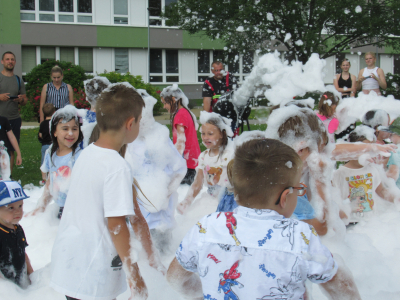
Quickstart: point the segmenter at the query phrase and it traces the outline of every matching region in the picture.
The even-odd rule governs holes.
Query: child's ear
[[[287,195],[291,192],[289,191],[291,190],[287,189],[281,194],[279,206],[283,209],[286,207],[287,201]]]
[[[128,119],[127,118],[126,125],[126,129],[130,130],[132,127],[133,123],[135,123],[135,118],[133,117]]]

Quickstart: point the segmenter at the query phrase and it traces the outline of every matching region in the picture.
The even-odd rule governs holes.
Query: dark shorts
[[[15,135],[17,141],[19,146],[20,140],[20,132],[22,123],[22,119],[20,118],[16,118],[18,119],[9,120],[10,125],[14,135]],[[10,143],[8,151],[10,152],[14,152],[15,150]]]
[[[187,169],[187,172],[181,183],[182,184],[186,184],[191,185],[193,182],[196,174],[196,170],[194,169]]]

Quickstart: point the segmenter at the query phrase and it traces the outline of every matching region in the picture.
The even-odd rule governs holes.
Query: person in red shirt
[[[177,85],[175,84],[164,89],[161,94],[161,100],[164,106],[164,109],[168,110],[171,116],[171,121],[173,137],[173,143],[176,147],[178,151],[185,159],[187,163],[187,174],[180,184],[187,184],[191,185],[193,183],[196,172],[195,168],[198,166],[198,158],[201,152],[197,136],[198,125],[195,117],[188,108],[188,99]]]

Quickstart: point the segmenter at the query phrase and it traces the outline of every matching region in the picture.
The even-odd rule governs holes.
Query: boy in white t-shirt
[[[342,200],[349,198],[351,210],[351,214],[349,217],[349,222],[352,223],[357,222],[363,219],[368,219],[371,215],[374,209],[377,195],[384,199],[392,202],[396,200],[397,196],[391,191],[386,188],[382,182],[386,178],[381,178],[382,174],[385,176],[383,171],[380,173],[378,169],[379,165],[372,163],[361,165],[358,160],[349,160],[346,164],[339,167],[334,173],[332,182],[334,187],[339,189]],[[348,137],[349,142],[355,143],[356,142],[371,143],[362,132],[356,129]],[[364,134],[367,132],[364,130]]]
[[[335,261],[330,252],[320,241],[314,227],[301,221],[289,218],[295,209],[297,202],[297,195],[306,188],[299,183],[303,164],[300,158],[292,148],[277,140],[269,139],[257,139],[246,142],[236,148],[235,157],[228,165],[228,175],[234,189],[235,198],[239,206],[232,212],[216,212],[201,219],[185,236],[176,252],[176,257],[169,267],[167,278],[172,287],[188,298],[225,300],[250,299],[304,299],[306,279],[321,284],[324,289],[333,299],[350,300],[361,299],[351,275],[346,273]]]
[[[96,104],[97,120],[100,131],[100,136],[98,140],[83,150],[80,159],[76,162],[71,177],[71,183],[58,233],[53,247],[51,269],[51,280],[50,284],[54,289],[72,299],[94,299],[109,300],[114,299],[126,290],[126,273],[132,295],[147,298],[147,288],[141,276],[136,262],[131,261],[130,254],[130,236],[125,217],[135,215],[133,201],[132,172],[127,162],[120,156],[118,152],[124,144],[131,143],[138,135],[142,109],[144,105],[144,101],[134,89],[123,84],[116,84],[111,86],[101,94]]]

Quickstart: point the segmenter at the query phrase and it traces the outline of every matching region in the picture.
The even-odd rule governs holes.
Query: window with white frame
[[[115,71],[119,73],[125,73],[129,72],[129,49],[127,48],[117,48],[114,50],[115,54]]]
[[[162,19],[160,17],[161,13],[165,7],[173,3],[177,2],[177,0],[148,0],[148,5],[150,17],[150,26],[173,26],[168,20]]]
[[[36,53],[36,47],[34,46],[22,46],[21,49],[22,72],[23,73],[28,73],[35,67],[37,62]]]
[[[24,76],[31,71],[35,66],[44,62],[48,60],[53,60],[58,59],[61,61],[65,61],[70,62],[74,64],[79,65],[83,68],[86,73],[93,73],[93,48],[64,47],[31,46],[21,46],[22,53],[21,54],[22,68],[22,72]]]
[[[79,48],[79,65],[84,69],[85,73],[93,73],[93,48]]]
[[[150,82],[158,82],[175,83],[179,82],[179,57],[178,50],[150,49]]]
[[[126,0],[114,0],[114,24],[123,25],[128,25],[128,1]]]
[[[20,15],[22,21],[57,22],[66,23],[92,23],[92,0],[20,0]]]
[[[220,50],[198,50],[197,68],[198,82],[203,82],[211,76],[211,66],[212,62],[216,61],[220,61],[224,63],[225,69],[227,71],[229,71],[232,76],[235,76],[238,82],[242,82],[245,78],[251,71],[253,67],[254,61],[254,52],[250,51],[243,55],[231,54],[225,55],[224,51]]]

